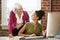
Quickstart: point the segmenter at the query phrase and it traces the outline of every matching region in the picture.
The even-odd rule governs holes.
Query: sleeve
[[[27,17],[26,22],[29,22],[29,16],[27,12],[26,13]]]
[[[8,30],[9,34],[12,33],[12,27],[13,15],[11,11],[9,16],[8,23]]]

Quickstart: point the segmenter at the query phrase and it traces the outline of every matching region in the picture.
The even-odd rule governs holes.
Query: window
[[[41,9],[41,0],[2,0],[2,23],[1,21],[2,24],[0,25],[7,25],[8,23],[9,12],[11,11],[13,6],[15,3],[19,3],[22,4],[24,10],[26,10],[29,14],[30,16],[33,10],[37,10]]]

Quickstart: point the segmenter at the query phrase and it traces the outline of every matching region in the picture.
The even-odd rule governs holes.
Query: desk
[[[41,38],[37,37],[23,37],[17,36],[12,38],[6,37],[0,37],[0,40],[18,40],[22,38],[25,38],[25,40],[60,40],[59,38],[45,38],[39,37]]]
[[[9,39],[12,40],[43,40],[41,39],[46,40],[47,40],[47,38],[43,38],[43,36],[39,36],[33,37],[25,37],[21,36],[23,37],[18,36],[20,37],[17,36]]]

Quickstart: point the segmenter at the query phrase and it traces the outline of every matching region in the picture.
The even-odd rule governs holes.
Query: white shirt
[[[15,15],[17,19],[17,24],[22,23],[23,23],[22,16],[23,18],[23,14],[22,12],[20,19],[18,15],[14,10]]]
[[[15,14],[17,19],[17,24],[22,23],[23,23],[22,16],[23,18],[23,13],[22,13],[20,18],[19,18],[17,13]]]

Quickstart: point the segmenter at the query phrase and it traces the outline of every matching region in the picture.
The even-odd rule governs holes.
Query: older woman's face
[[[22,6],[18,6],[18,8],[16,10],[17,13],[20,14],[24,11],[23,10]]]
[[[38,20],[38,18],[35,12],[34,12],[31,17],[32,17],[33,22],[34,20]]]

